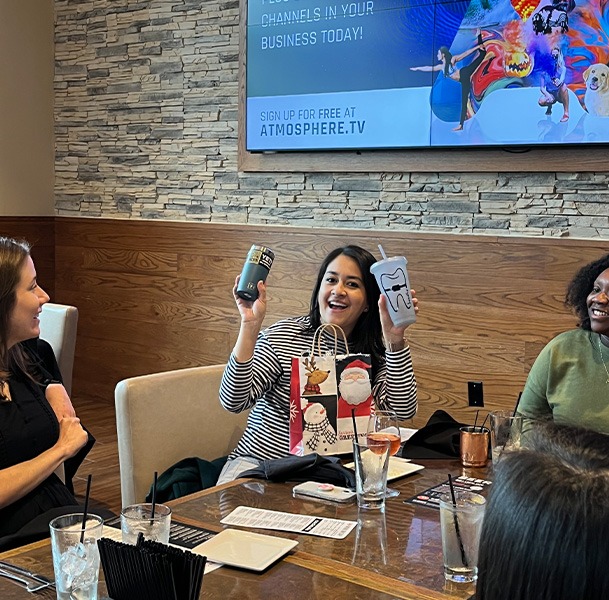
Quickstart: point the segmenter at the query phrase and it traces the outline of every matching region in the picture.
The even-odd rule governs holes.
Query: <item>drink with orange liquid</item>
[[[379,453],[383,453],[382,448],[375,452],[375,447],[384,444],[388,441],[390,443],[389,456],[395,455],[399,450],[401,442],[399,423],[397,415],[394,410],[376,410],[370,416],[367,429],[367,440],[368,446],[372,452]],[[386,497],[393,497],[398,496],[400,492],[392,488],[387,488]]]
[[[383,441],[390,441],[390,447],[389,454],[392,456],[398,452],[401,444],[401,440],[399,435],[391,432],[380,431],[378,432],[367,432],[367,443],[369,448],[374,452],[376,447],[381,449],[379,453],[382,452]]]

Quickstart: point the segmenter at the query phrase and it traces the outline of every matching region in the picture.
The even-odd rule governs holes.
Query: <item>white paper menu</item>
[[[355,527],[357,523],[353,521],[326,518],[255,508],[244,506],[238,506],[228,516],[221,520],[221,524],[293,532],[343,540]]]

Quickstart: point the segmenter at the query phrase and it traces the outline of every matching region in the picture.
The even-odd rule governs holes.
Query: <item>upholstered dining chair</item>
[[[78,310],[75,306],[52,303],[45,303],[42,308],[40,316],[40,337],[51,345],[57,361],[67,393],[71,397],[72,385],[73,367],[75,351],[78,315]],[[66,482],[66,474],[63,463],[55,471],[62,481]]]
[[[246,425],[247,413],[233,414],[222,408],[219,401],[219,387],[225,364],[182,369],[134,377],[120,381],[115,388],[115,400],[122,506],[144,501],[156,471],[160,474],[179,460],[190,457],[196,457],[212,460],[227,454],[234,448]]]
[[[64,386],[71,397],[73,369],[75,351],[78,315],[78,310],[75,306],[51,303],[45,303],[40,316],[40,337],[51,345],[57,359],[64,385]]]

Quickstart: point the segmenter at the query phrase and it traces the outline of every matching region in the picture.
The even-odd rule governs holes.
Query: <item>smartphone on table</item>
[[[342,503],[343,502],[348,502],[356,496],[356,492],[348,488],[334,485],[310,481],[294,485],[293,492],[294,497],[303,496],[329,501]]]

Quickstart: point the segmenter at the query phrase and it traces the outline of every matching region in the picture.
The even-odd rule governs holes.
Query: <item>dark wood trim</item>
[[[12,217],[0,216],[0,235],[27,240],[32,246],[31,254],[36,266],[38,281],[48,294],[54,299],[55,293],[55,216],[43,217],[18,216]]]

